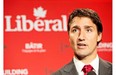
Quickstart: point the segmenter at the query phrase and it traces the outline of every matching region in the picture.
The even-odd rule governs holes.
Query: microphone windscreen
[[[96,75],[96,73],[94,71],[90,71],[90,73],[89,71],[87,75]]]

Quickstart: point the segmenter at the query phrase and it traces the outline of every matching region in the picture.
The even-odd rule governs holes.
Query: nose
[[[82,31],[81,30],[78,36],[78,40],[81,41],[85,41],[85,33]]]

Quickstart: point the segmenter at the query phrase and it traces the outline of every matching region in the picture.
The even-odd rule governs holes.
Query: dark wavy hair
[[[68,33],[70,30],[70,24],[73,18],[76,17],[86,17],[90,18],[95,25],[96,25],[98,33],[102,32],[103,30],[102,24],[100,19],[97,13],[91,9],[85,8],[79,8],[81,9],[77,9],[72,12],[69,16],[68,23]]]

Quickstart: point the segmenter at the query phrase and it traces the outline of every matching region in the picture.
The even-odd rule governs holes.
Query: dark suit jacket
[[[56,72],[51,75],[79,75],[77,71],[76,72],[76,68],[73,61],[70,62],[70,63],[66,65],[62,68]],[[112,75],[112,64],[102,59],[100,59],[99,64],[99,75]]]

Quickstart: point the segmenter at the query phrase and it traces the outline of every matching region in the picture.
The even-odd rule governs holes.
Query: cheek
[[[71,45],[77,44],[76,43],[76,37],[74,36],[70,36],[69,39]]]
[[[92,36],[94,37],[90,36],[92,37],[88,37],[88,39],[91,45],[93,45],[97,44],[97,36]]]
[[[74,42],[72,38],[69,38],[69,41],[71,45],[75,43]]]

